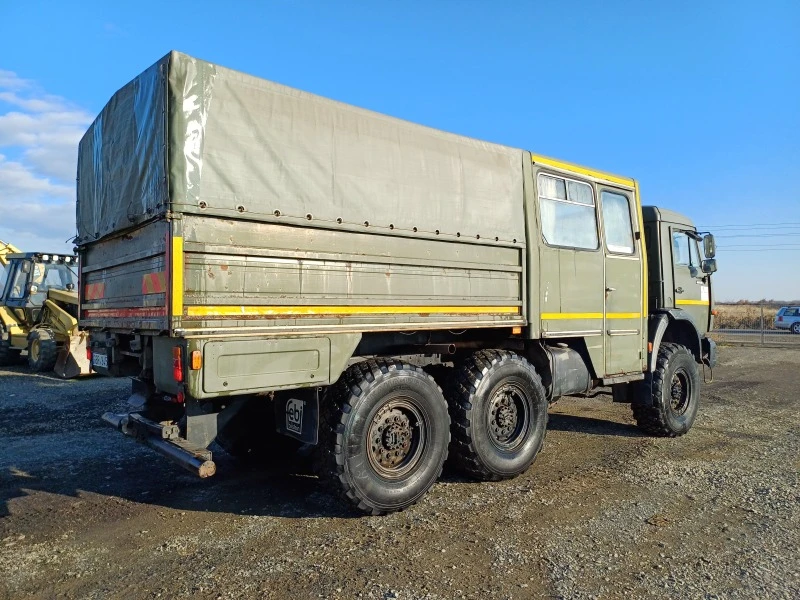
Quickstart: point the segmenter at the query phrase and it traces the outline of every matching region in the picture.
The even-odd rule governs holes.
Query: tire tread
[[[486,377],[491,369],[507,362],[527,363],[524,358],[511,351],[496,349],[489,349],[476,352],[466,359],[445,387],[445,396],[448,401],[451,414],[451,433],[450,456],[454,465],[467,475],[483,481],[498,481],[514,478],[515,474],[499,474],[488,470],[479,459],[474,441],[471,433],[473,416],[473,400],[481,381]],[[544,442],[543,435],[534,456],[540,452]],[[535,376],[541,385],[541,377],[534,371]]]
[[[666,423],[666,407],[662,402],[666,385],[665,376],[669,369],[669,365],[675,354],[681,351],[689,352],[683,345],[672,343],[662,343],[659,347],[656,363],[656,369],[650,374],[652,395],[651,404],[634,401],[632,405],[633,414],[639,428],[651,435],[659,437],[668,437],[673,438],[683,434],[673,431]]]
[[[366,499],[359,496],[357,490],[350,482],[345,472],[344,443],[344,434],[349,415],[353,409],[353,404],[392,371],[406,370],[421,374],[432,382],[441,391],[433,378],[420,367],[392,358],[379,358],[358,362],[345,370],[338,382],[329,387],[320,408],[320,437],[315,465],[315,469],[323,482],[330,490],[361,511],[374,516],[382,515],[386,512],[370,505]],[[443,460],[435,479],[439,480],[445,460]],[[402,509],[417,503],[418,499]]]

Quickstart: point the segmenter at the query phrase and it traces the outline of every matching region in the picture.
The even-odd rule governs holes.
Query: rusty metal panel
[[[166,243],[169,226],[166,221],[161,220],[147,224],[124,235],[105,239],[84,248],[81,261],[80,327],[164,330],[168,328],[167,299],[167,282],[169,275],[166,259]]]

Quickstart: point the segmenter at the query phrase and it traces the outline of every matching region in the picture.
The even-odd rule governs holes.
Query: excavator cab
[[[78,256],[41,253],[4,252],[1,256],[5,280],[0,291],[0,364],[13,364],[19,360],[23,351],[27,350],[28,366],[37,372],[55,370],[57,375],[67,378],[89,373],[89,366],[86,358],[85,335],[78,328]]]
[[[40,320],[42,308],[47,300],[49,289],[73,292],[77,290],[77,257],[30,253],[10,255],[6,285],[0,298],[0,304],[12,310],[22,324],[32,329]],[[77,319],[77,304],[74,315]]]

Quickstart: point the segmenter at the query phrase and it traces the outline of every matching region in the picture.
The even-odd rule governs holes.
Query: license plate
[[[108,357],[106,354],[96,353],[92,353],[92,366],[108,369]]]

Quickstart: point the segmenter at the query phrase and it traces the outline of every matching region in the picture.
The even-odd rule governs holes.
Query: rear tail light
[[[778,316],[778,322],[782,322],[783,321],[783,317],[782,316]]]
[[[172,348],[173,364],[173,377],[176,382],[183,382],[184,376],[183,372],[182,357],[182,350],[180,346],[176,346]]]
[[[87,360],[91,362],[92,356],[92,352],[91,348],[87,346],[86,351],[86,356]]]

